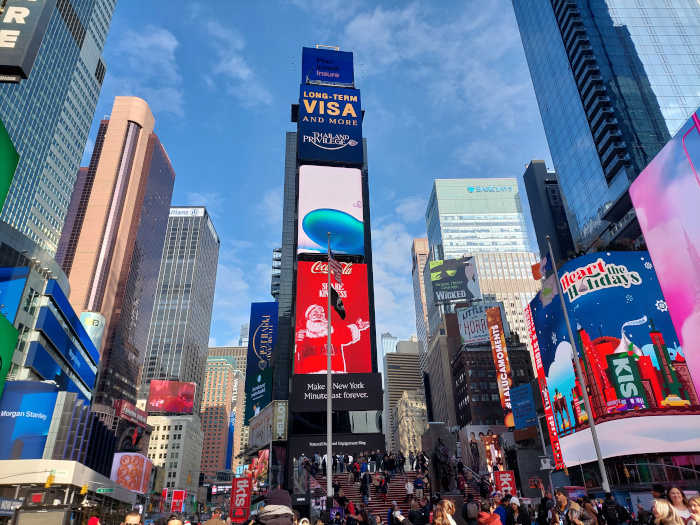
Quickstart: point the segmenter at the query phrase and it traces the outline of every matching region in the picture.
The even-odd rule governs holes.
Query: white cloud
[[[107,71],[104,90],[112,96],[138,96],[147,101],[156,118],[163,116],[174,118],[184,117],[184,96],[183,79],[180,73],[176,58],[176,49],[180,46],[177,38],[169,31],[161,27],[150,25],[137,32],[129,28],[117,33],[114,39],[117,43],[114,58]]]
[[[419,221],[424,219],[427,205],[427,199],[421,197],[413,196],[398,201],[396,208],[396,212],[403,222],[412,222]]]
[[[226,28],[219,22],[211,19],[205,26],[218,55],[218,59],[213,68],[213,73],[224,78],[227,92],[237,98],[243,106],[268,106],[272,104],[273,97],[270,91],[262,82],[258,75],[241,52],[245,46],[245,41],[242,35],[234,28]]]
[[[215,191],[209,192],[187,192],[187,205],[192,206],[205,206],[210,214],[214,216],[218,214],[222,205],[225,201],[225,197],[221,192]]]
[[[260,215],[267,224],[271,226],[280,227],[283,215],[283,189],[280,185],[280,187],[269,189],[263,194],[262,198],[254,207],[255,211]]]

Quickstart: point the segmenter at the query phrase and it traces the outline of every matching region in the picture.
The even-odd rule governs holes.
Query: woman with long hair
[[[655,499],[652,508],[652,513],[654,517],[654,521],[655,525],[685,525],[684,521],[670,502],[660,499]]]
[[[690,518],[690,512],[688,508],[688,500],[681,488],[677,486],[671,486],[667,492],[669,501],[675,510],[685,522]]]
[[[690,519],[687,520],[687,525],[700,525],[700,497],[695,496],[689,499],[688,507],[691,515]]]
[[[442,500],[438,503],[438,507],[443,508],[445,511],[450,525],[456,525],[456,523],[452,516],[456,510],[454,503],[450,500],[444,499],[446,500]]]
[[[446,511],[443,507],[438,507],[434,508],[433,515],[433,525],[451,525],[450,520]]]

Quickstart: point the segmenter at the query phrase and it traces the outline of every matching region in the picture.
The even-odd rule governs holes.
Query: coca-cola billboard
[[[333,309],[331,319],[332,329],[331,342],[332,346],[331,363],[333,373],[372,373],[372,358],[370,333],[367,270],[366,264],[343,263],[342,285],[334,282],[333,285],[344,303],[346,314],[344,321]],[[327,262],[313,262],[300,261],[298,265],[297,286],[295,343],[294,374],[324,373],[327,369],[328,266]]]

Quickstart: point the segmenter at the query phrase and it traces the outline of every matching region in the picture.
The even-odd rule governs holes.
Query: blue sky
[[[217,345],[237,344],[241,324],[247,322],[251,302],[269,301],[271,251],[281,243],[285,132],[296,130],[290,119],[290,104],[299,98],[301,47],[319,44],[334,45],[355,53],[355,75],[366,113],[363,126],[368,148],[376,304],[377,333],[388,331],[404,340],[415,330],[410,251],[412,238],[425,236],[425,209],[434,178],[518,177],[533,244],[536,248],[522,180],[525,164],[532,159],[551,161],[510,0],[479,0],[434,2],[307,0],[248,2],[217,0],[178,3],[170,0],[119,0],[105,47],[107,71],[83,165],[87,164],[99,120],[110,113],[115,95],[141,96],[149,103],[156,118],[156,132],[167,150],[177,175],[172,205],[207,205],[222,241],[210,342]]]

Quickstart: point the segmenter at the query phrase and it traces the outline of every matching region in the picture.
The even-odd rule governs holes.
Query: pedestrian
[[[538,509],[538,521],[539,525],[549,525],[548,516],[548,512],[549,510],[547,506],[547,502],[553,502],[553,496],[551,490],[546,490],[544,495],[541,499]]]
[[[388,491],[389,485],[386,478],[382,478],[380,482],[380,497],[383,502],[386,502]]]
[[[649,514],[644,507],[642,503],[638,503],[637,516],[637,523],[641,525],[644,525],[648,523],[649,519]]]
[[[88,525],[101,525],[101,523],[99,517],[90,517],[88,521]]]
[[[339,490],[337,499],[339,506],[344,508],[347,501],[347,499],[344,492],[342,488]]]
[[[458,489],[462,495],[463,496],[465,496],[466,490],[466,481],[463,475],[458,473],[457,477],[457,481]]]
[[[530,521],[529,516],[526,510],[520,504],[520,500],[516,497],[512,497],[509,501],[509,503],[512,513],[513,520],[516,525],[530,525]]]
[[[686,525],[683,519],[675,509],[673,505],[668,501],[664,499],[656,499],[652,506],[652,513],[654,516],[654,521],[655,525]]]
[[[590,514],[594,521],[593,525],[599,525],[598,516],[598,511],[596,507],[591,502],[589,496],[584,496],[583,501],[583,506],[589,514]]]
[[[416,472],[416,476],[413,482],[415,494],[415,497],[420,500],[424,497],[424,487],[423,478],[420,472]]]
[[[292,525],[294,516],[292,508],[292,502],[290,494],[286,490],[276,489],[267,493],[264,498],[264,506],[259,512],[256,518],[256,524],[265,525]]]
[[[380,492],[381,478],[381,476],[378,470],[376,470],[372,478],[372,484],[374,488],[375,494],[375,496],[378,496]]]
[[[688,507],[691,515],[690,519],[687,521],[687,525],[700,525],[700,497],[695,496],[689,499]]]
[[[498,515],[502,525],[509,525],[508,515],[510,510],[508,504],[504,501],[504,497],[498,492],[492,494],[495,507],[493,513]]]
[[[404,498],[404,503],[409,503],[413,500],[414,494],[414,488],[413,481],[409,479],[407,479],[404,485],[406,493],[405,500]]]
[[[477,521],[478,525],[503,525],[498,514],[492,512],[492,508],[491,504],[488,499],[482,499],[480,507],[480,511],[478,515]]]
[[[224,524],[224,522],[221,518],[222,513],[222,509],[217,507],[212,512],[212,518],[206,521],[203,525],[220,525]]]
[[[140,513],[136,509],[126,514],[122,523],[122,525],[140,525],[142,521]]]
[[[322,473],[323,477],[326,477],[327,475],[327,464],[326,459],[327,455],[324,455],[323,459],[322,460]]]
[[[172,514],[167,518],[166,523],[168,525],[184,525],[184,518],[178,514]]]
[[[444,509],[447,515],[448,520],[450,523],[450,525],[457,525],[453,517],[456,510],[454,503],[450,500],[446,499],[439,501],[438,506],[439,507]]]
[[[451,525],[450,518],[444,508],[436,507],[433,513],[433,525]]]
[[[654,483],[651,489],[651,493],[654,499],[668,499],[666,489],[659,483]]]
[[[414,500],[411,503],[411,509],[407,516],[408,520],[410,521],[412,525],[425,525],[424,517],[423,513],[420,509],[420,505],[419,505],[418,501]]]
[[[593,518],[589,515],[587,511],[574,502],[569,499],[568,491],[564,487],[560,487],[555,490],[555,497],[556,503],[555,508],[561,517],[558,522],[562,525],[593,525]]]
[[[685,521],[690,518],[690,512],[688,508],[688,500],[685,495],[683,491],[680,487],[676,486],[671,486],[668,490],[668,497],[672,506],[679,515]]]
[[[369,505],[369,486],[364,483],[362,483],[360,487],[360,495],[362,496],[362,500],[365,505]]]
[[[464,504],[462,508],[462,516],[467,525],[476,525],[479,517],[479,507],[476,502],[475,502],[471,493],[467,494],[467,500]]]

